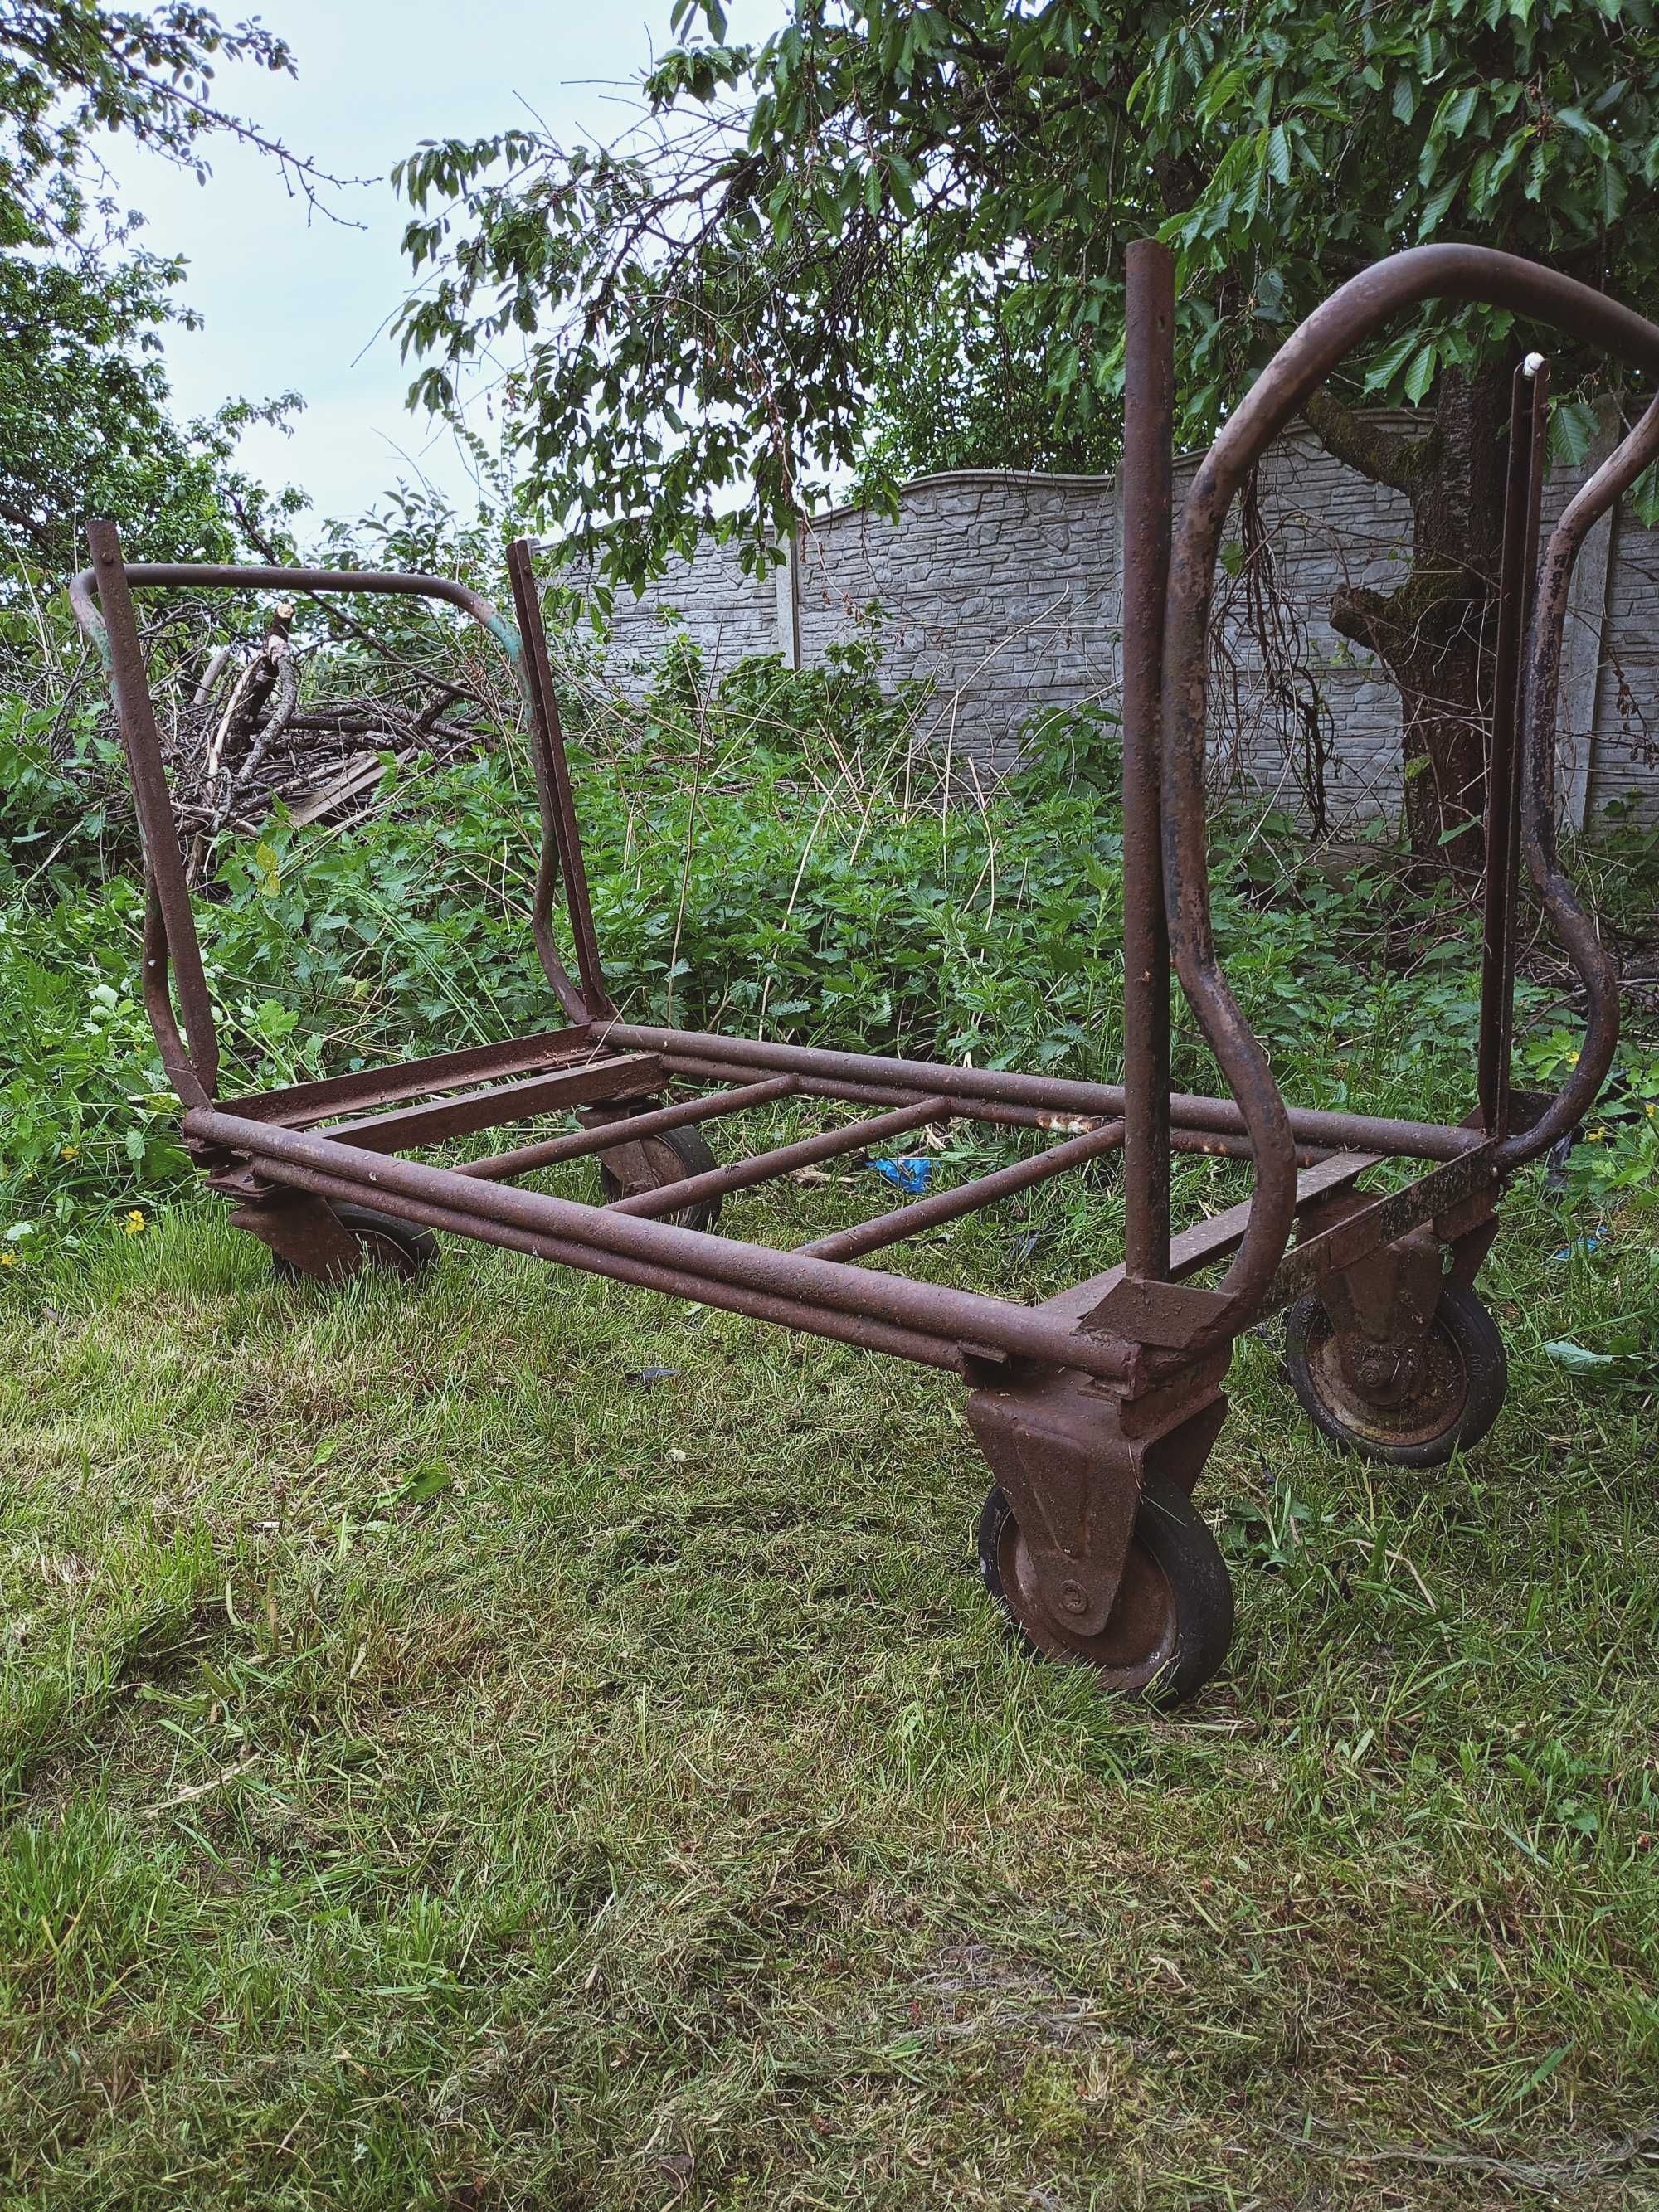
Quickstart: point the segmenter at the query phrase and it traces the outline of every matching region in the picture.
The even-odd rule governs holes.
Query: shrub
[[[1121,841],[1113,722],[1100,713],[1045,720],[1024,769],[977,804],[943,805],[936,769],[911,756],[926,695],[882,693],[872,649],[860,644],[805,676],[750,661],[713,686],[697,658],[671,646],[640,710],[584,714],[571,753],[597,921],[614,992],[632,1018],[995,1066],[1015,1064],[1113,1080],[1120,1072]],[[207,976],[220,1014],[226,1096],[527,1030],[556,1018],[523,920],[535,868],[534,795],[520,748],[515,745],[409,779],[389,767],[375,818],[343,832],[272,821],[260,837],[227,843],[199,915]],[[142,897],[81,778],[101,761],[93,723],[57,762],[33,709],[0,727],[0,823],[12,873],[0,945],[0,1060],[7,1068],[0,1220],[13,1254],[111,1214],[128,1217],[184,1181],[169,1097],[137,994]],[[1294,823],[1224,812],[1212,826],[1217,928],[1236,990],[1299,1102],[1456,1118],[1467,1111],[1478,1008],[1476,917],[1452,896],[1412,894],[1382,837],[1333,875],[1304,866]],[[1650,1198],[1656,1186],[1654,1066],[1632,1048],[1595,1144],[1577,1157],[1572,1191],[1592,1207]],[[1573,1044],[1542,985],[1528,984],[1521,1004],[1525,1066],[1546,1081]],[[1175,1052],[1176,1087],[1212,1089],[1217,1074],[1200,1038],[1182,1025]]]

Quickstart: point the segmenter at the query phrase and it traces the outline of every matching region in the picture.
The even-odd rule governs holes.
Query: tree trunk
[[[1468,877],[1483,866],[1486,746],[1492,687],[1497,584],[1501,560],[1510,370],[1502,362],[1484,366],[1470,377],[1449,371],[1441,378],[1432,430],[1409,440],[1367,422],[1320,394],[1307,408],[1309,422],[1334,456],[1407,494],[1413,510],[1412,568],[1390,593],[1344,586],[1335,596],[1329,617],[1337,632],[1378,656],[1401,693],[1405,823],[1413,854]]]

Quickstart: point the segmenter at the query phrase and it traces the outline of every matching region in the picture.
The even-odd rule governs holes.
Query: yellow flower
[[[16,1265],[16,1255],[9,1249],[0,1253],[0,1267],[11,1267]]]
[[[1599,1128],[1589,1133],[1589,1141],[1595,1142],[1601,1141],[1605,1133],[1604,1129]]]
[[[67,1144],[61,1148],[61,1158],[65,1161],[70,1161],[78,1157],[79,1146]]]
[[[125,1231],[129,1236],[136,1236],[143,1232],[146,1226],[145,1217],[142,1211],[135,1209],[128,1212],[124,1224]]]

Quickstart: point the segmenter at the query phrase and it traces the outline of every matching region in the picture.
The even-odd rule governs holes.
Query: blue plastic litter
[[[1599,1234],[1575,1240],[1575,1241],[1552,1255],[1552,1264],[1565,1263],[1575,1255],[1589,1255],[1600,1249],[1603,1240]]]
[[[896,1158],[876,1158],[871,1164],[884,1178],[909,1195],[919,1195],[927,1189],[933,1163],[927,1156],[906,1156]]]

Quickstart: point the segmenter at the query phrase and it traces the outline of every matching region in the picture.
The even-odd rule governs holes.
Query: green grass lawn
[[[1638,1223],[1565,1262],[1560,1213],[1523,1190],[1486,1279],[1511,1347],[1511,1400],[1486,1447],[1431,1477],[1334,1459],[1297,1414],[1268,1338],[1241,1345],[1231,1418],[1200,1492],[1233,1561],[1241,1620],[1231,1662],[1194,1707],[1168,1719],[1105,1701],[1085,1674],[1026,1664],[990,1614],[970,1554],[985,1478],[951,1380],[463,1244],[423,1288],[279,1286],[260,1249],[193,1206],[9,1290],[0,1307],[0,2201],[8,2206],[950,2207],[1626,2205],[1659,2199],[1659,1540],[1651,1396],[1604,1389],[1545,1356],[1547,1340],[1607,1332],[1655,1297],[1652,1237]],[[848,1201],[837,1185],[733,1203],[730,1226],[793,1242]],[[927,1249],[936,1269],[1020,1290],[1006,1218]]]

